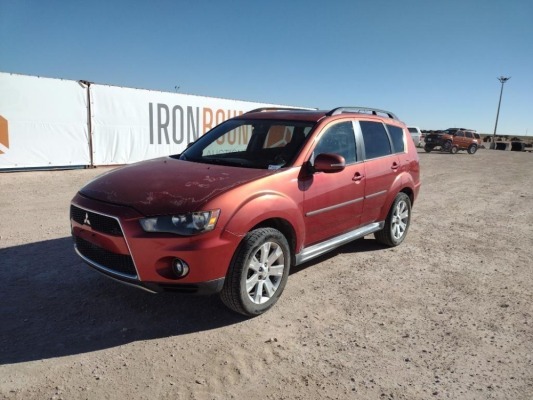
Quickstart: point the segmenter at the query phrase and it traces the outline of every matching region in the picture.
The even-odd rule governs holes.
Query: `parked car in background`
[[[475,154],[481,143],[481,137],[476,131],[463,128],[449,128],[449,129],[426,135],[424,148],[427,153],[437,149],[438,150],[454,154],[461,150],[465,150],[470,154]]]
[[[415,146],[419,147],[422,135],[421,131],[420,131],[419,127],[413,127],[411,126],[407,128],[415,144]]]
[[[141,162],[113,170],[88,183],[72,199],[70,218],[75,250],[86,263],[109,277],[151,292],[168,291],[187,293],[219,293],[223,302],[232,310],[250,316],[261,314],[273,306],[282,293],[292,267],[306,262],[351,241],[373,233],[378,241],[388,246],[398,246],[406,237],[411,219],[411,208],[418,194],[420,185],[419,159],[413,142],[407,139],[407,127],[390,112],[366,108],[340,107],[328,111],[285,109],[258,109],[225,121],[198,139],[181,154]]]

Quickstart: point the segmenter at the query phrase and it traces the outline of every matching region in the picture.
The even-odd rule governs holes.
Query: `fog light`
[[[177,258],[173,260],[172,267],[174,274],[179,278],[185,277],[189,272],[189,267],[186,262],[178,258]]]

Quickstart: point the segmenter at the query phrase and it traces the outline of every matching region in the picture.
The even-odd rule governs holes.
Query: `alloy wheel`
[[[277,290],[282,280],[283,273],[285,268],[285,257],[282,249],[276,242],[264,242],[257,250],[251,259],[248,265],[248,269],[246,273],[246,291],[250,300],[256,304],[262,304],[268,301],[274,294]]]
[[[395,240],[399,240],[405,234],[407,227],[409,216],[409,209],[407,204],[403,199],[397,203],[392,216],[391,227],[391,232]]]

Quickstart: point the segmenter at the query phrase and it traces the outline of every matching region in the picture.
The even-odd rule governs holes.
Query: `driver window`
[[[354,132],[352,122],[349,121],[336,124],[328,128],[321,137],[313,153],[314,157],[320,154],[327,153],[331,153],[340,155],[344,157],[346,164],[354,163],[356,160],[356,145]]]

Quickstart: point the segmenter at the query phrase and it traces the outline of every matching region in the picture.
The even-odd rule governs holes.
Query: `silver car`
[[[408,131],[409,131],[416,147],[419,147],[420,145],[421,132],[419,128],[420,127],[410,127],[412,126],[408,127]]]

